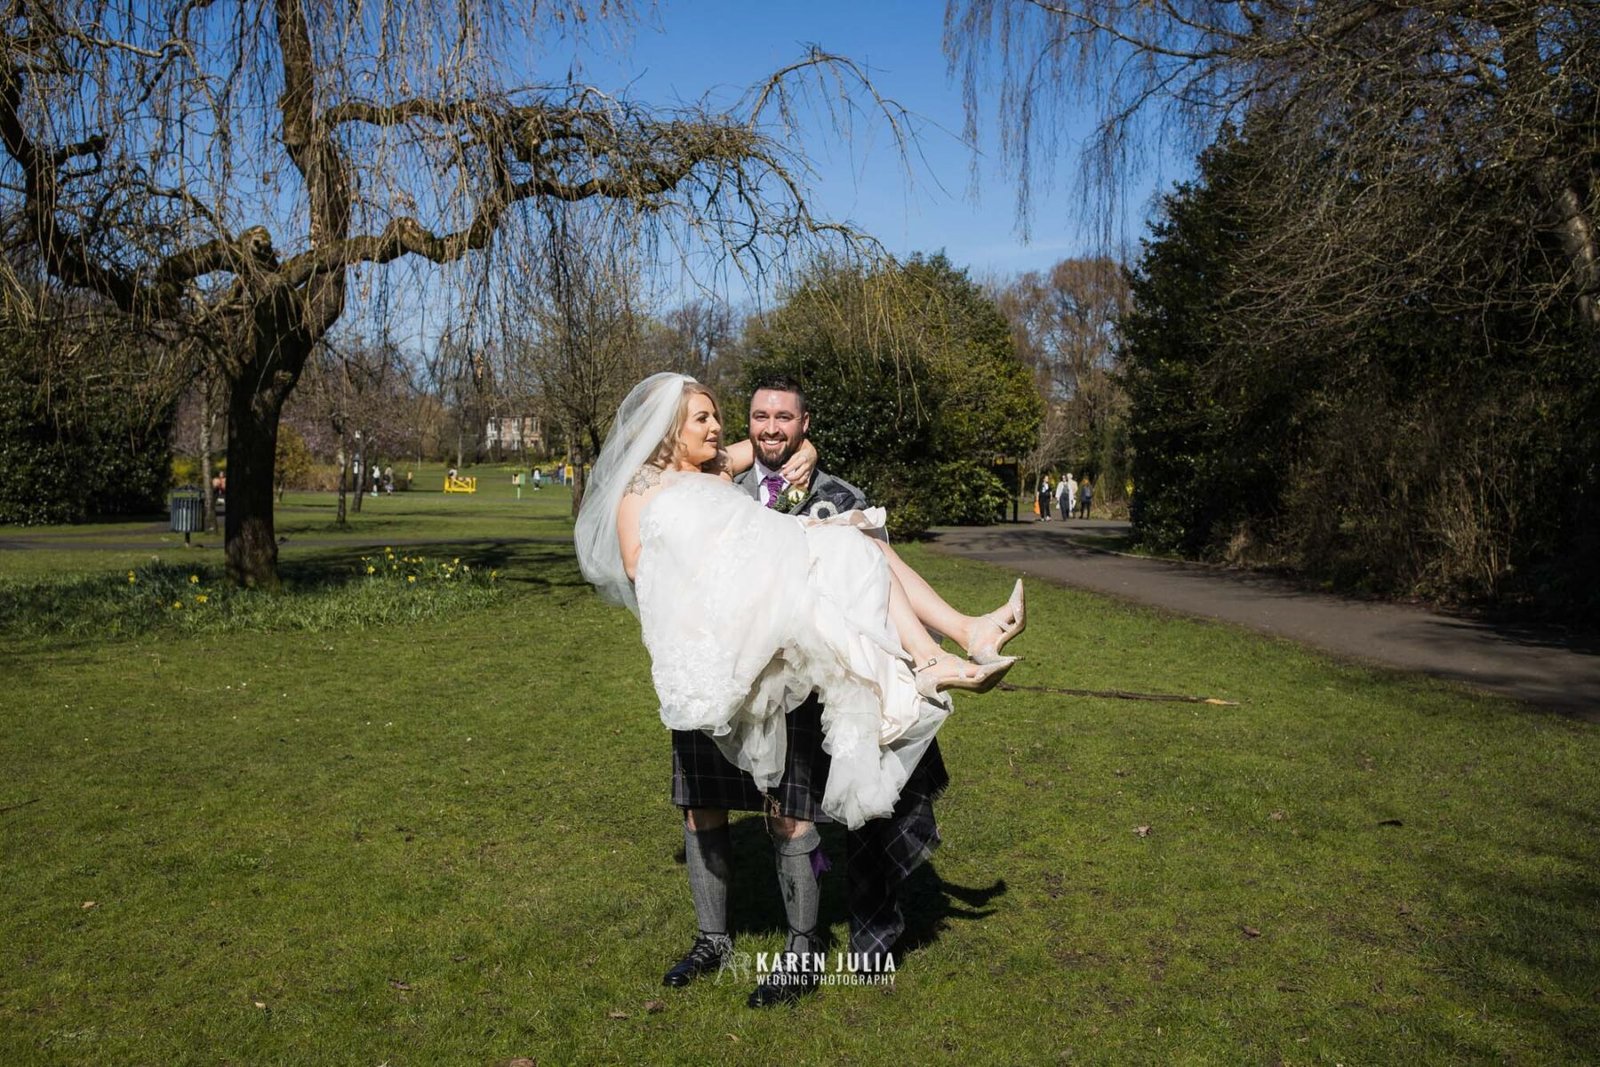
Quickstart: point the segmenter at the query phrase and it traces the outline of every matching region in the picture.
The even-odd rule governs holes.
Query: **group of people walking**
[[[1072,473],[1068,473],[1053,485],[1049,474],[1042,478],[1038,492],[1036,510],[1041,521],[1050,521],[1052,506],[1058,507],[1061,518],[1090,518],[1093,496],[1092,482],[1087,478],[1081,483],[1075,480]]]

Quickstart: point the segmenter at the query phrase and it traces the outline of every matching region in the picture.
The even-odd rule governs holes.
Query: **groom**
[[[775,848],[778,882],[787,918],[786,960],[793,961],[825,949],[818,933],[819,875],[825,869],[816,822],[829,821],[820,806],[831,762],[822,747],[821,706],[814,695],[787,715],[786,771],[769,795],[760,793],[751,777],[730,764],[710,738],[698,731],[673,731],[673,802],[685,811],[685,858],[699,933],[689,953],[664,975],[664,984],[681,987],[702,974],[717,971],[731,959],[732,943],[727,920],[732,854],[728,810],[764,811]],[[865,969],[881,968],[904,926],[895,890],[939,843],[932,803],[949,781],[935,740],[904,789],[893,815],[847,833],[847,893],[850,915],[850,951]],[[804,486],[790,486],[779,473],[806,437],[810,417],[800,385],[791,379],[773,376],[758,383],[750,402],[749,432],[757,463],[735,481],[761,503],[797,514],[820,516],[866,506],[865,497],[853,485],[818,470]],[[752,1008],[791,1002],[816,988],[818,974],[791,966],[764,977],[747,1001]]]

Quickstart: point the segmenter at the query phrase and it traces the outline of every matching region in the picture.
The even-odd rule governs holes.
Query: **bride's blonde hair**
[[[665,468],[670,467],[676,454],[680,435],[688,418],[690,396],[703,395],[710,401],[717,419],[721,421],[720,406],[715,394],[705,385],[691,379],[683,383],[681,396],[670,428],[650,461],[653,465]]]

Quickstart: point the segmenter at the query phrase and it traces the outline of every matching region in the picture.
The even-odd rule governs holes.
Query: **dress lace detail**
[[[816,691],[824,702],[825,746],[833,758],[823,809],[851,827],[890,813],[902,786],[950,709],[948,702],[921,699],[888,614],[888,564],[862,531],[882,524],[882,513],[850,512],[822,523],[783,515],[761,506],[741,490],[712,475],[668,473],[640,516],[640,550],[635,589],[663,721],[670,728],[708,731],[733,763],[750,772],[762,789],[775,785],[783,770],[786,739],[784,715]]]

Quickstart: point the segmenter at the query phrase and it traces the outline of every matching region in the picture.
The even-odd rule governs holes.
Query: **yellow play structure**
[[[476,477],[446,475],[443,492],[448,493],[476,493]]]

